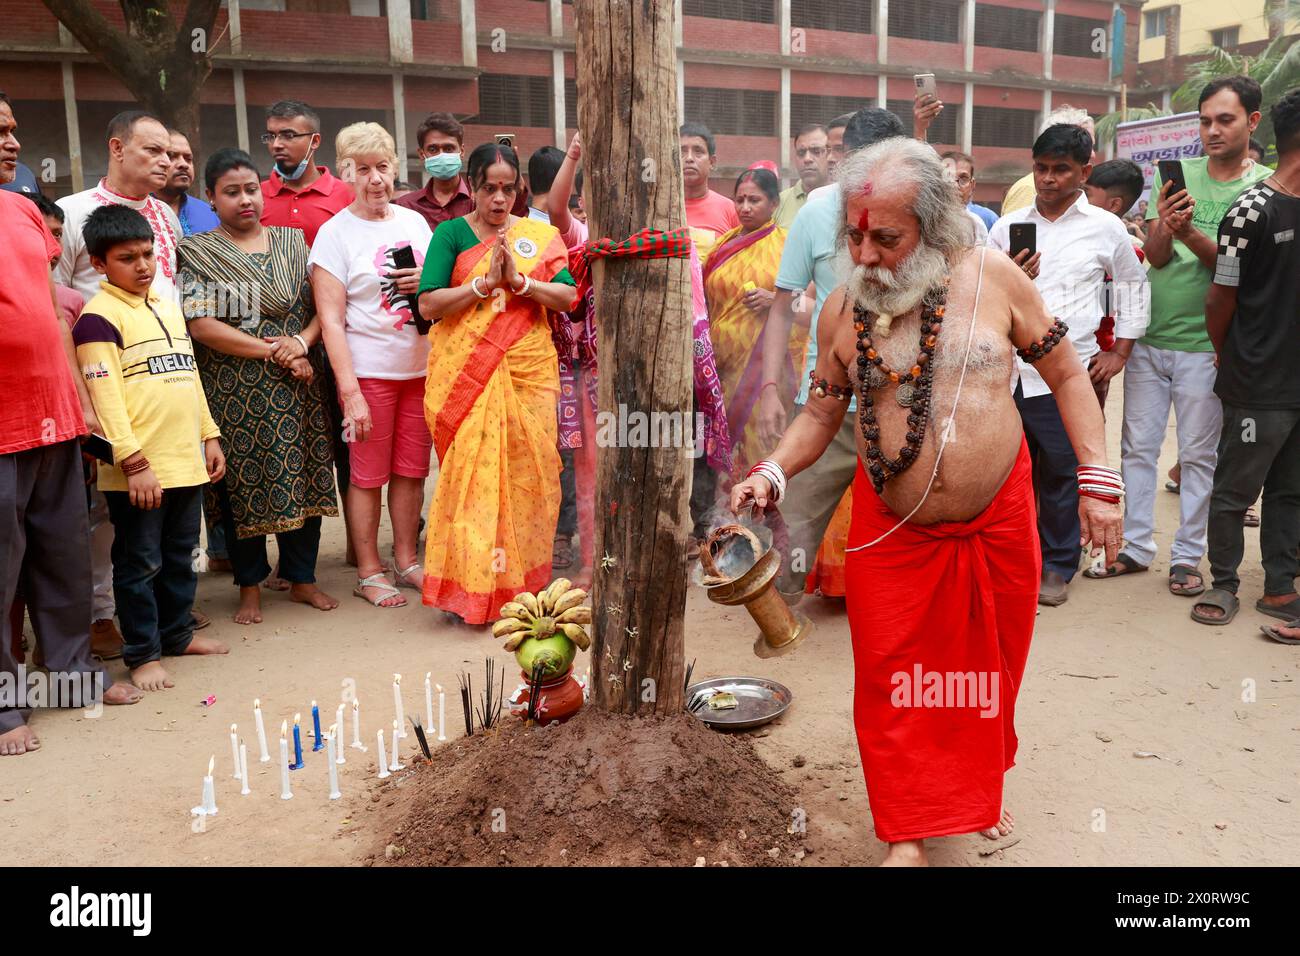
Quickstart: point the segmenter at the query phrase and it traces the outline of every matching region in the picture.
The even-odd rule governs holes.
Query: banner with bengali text
[[[1158,161],[1164,160],[1179,160],[1199,157],[1203,154],[1199,131],[1199,113],[1193,111],[1167,116],[1134,121],[1118,124],[1116,132],[1116,157],[1133,160],[1143,170],[1144,187],[1141,199],[1147,200]]]

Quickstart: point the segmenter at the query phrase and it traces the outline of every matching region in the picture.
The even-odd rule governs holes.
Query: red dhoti
[[[847,553],[847,606],[855,664],[854,719],[876,834],[885,843],[970,832],[995,826],[1001,813],[1004,772],[1013,766],[1017,743],[1013,724],[1015,699],[1022,678],[1034,626],[1041,562],[1028,450],[1024,443],[1010,474],[987,509],[971,520],[922,526],[907,523],[875,546]],[[900,520],[875,492],[860,462],[854,485],[849,548],[875,540]]]

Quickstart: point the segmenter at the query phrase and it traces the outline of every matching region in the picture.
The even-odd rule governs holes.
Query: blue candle
[[[314,752],[322,750],[324,746],[321,730],[319,712],[316,702],[312,700],[312,713],[314,729],[314,741],[312,749]]]
[[[290,766],[291,770],[301,769],[304,765],[303,763],[300,733],[300,714],[295,714],[294,727],[293,735],[294,739],[295,761]]]

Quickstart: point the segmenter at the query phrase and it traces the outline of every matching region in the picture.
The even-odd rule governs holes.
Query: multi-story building
[[[1006,185],[1029,169],[1029,147],[1047,110],[1069,104],[1099,114],[1115,109],[1121,75],[1112,71],[1110,37],[1113,14],[1122,9],[1127,17],[1126,48],[1115,60],[1134,80],[1141,1],[1078,0],[658,0],[676,3],[679,57],[677,94],[684,118],[703,121],[718,135],[718,188],[755,160],[772,159],[791,174],[791,133],[868,104],[890,107],[910,126],[915,73],[934,72],[946,109],[931,129],[931,142],[973,153],[979,170],[979,200],[996,205]],[[279,98],[303,99],[318,109],[324,122],[323,162],[332,161],[332,134],[345,123],[368,118],[393,129],[411,180],[419,182],[413,131],[428,111],[445,109],[463,118],[471,144],[510,130],[524,155],[543,144],[563,144],[577,122],[573,12],[569,0],[226,0],[212,44],[214,70],[201,95],[202,148],[239,144],[259,156],[263,109]],[[105,122],[131,100],[124,88],[73,40],[38,0],[6,0],[0,43],[0,85],[18,105],[27,164],[53,172],[52,194],[67,192],[101,176],[106,165]],[[112,0],[94,0],[110,22],[121,24],[120,9]]]
[[[1142,105],[1149,100],[1166,109],[1171,107],[1170,96],[1184,81],[1187,62],[1202,57],[1211,45],[1235,53],[1255,54],[1280,35],[1293,35],[1300,31],[1300,14],[1284,0],[1187,0],[1172,4],[1163,0],[1148,0],[1141,12],[1137,78],[1139,89],[1134,91]]]

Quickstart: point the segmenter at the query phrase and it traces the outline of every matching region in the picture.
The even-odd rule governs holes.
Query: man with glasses
[[[285,100],[276,103],[267,109],[266,131],[261,138],[274,159],[274,167],[269,178],[262,183],[264,206],[261,222],[266,226],[284,226],[302,229],[309,247],[320,227],[338,211],[347,207],[354,200],[351,186],[331,174],[327,167],[314,165],[312,160],[321,143],[319,116],[306,103]]]
[[[972,202],[976,181],[975,169],[973,159],[968,154],[957,151],[946,151],[941,157],[945,167],[952,175],[967,211],[977,216],[989,230],[998,219],[997,214],[987,207]]]
[[[828,130],[821,124],[811,124],[801,129],[795,139],[794,144],[799,180],[780,194],[780,203],[773,219],[778,226],[788,229],[807,200],[809,192],[828,183]],[[842,147],[842,126],[839,139]]]

